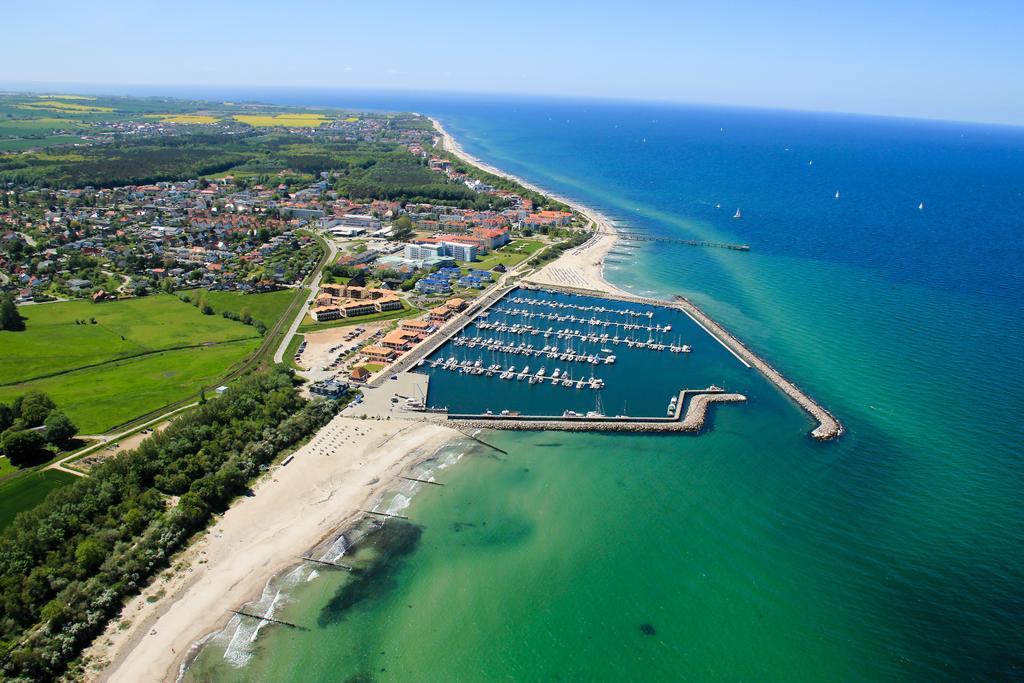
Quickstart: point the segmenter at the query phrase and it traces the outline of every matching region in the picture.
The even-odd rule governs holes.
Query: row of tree
[[[337,408],[332,402],[306,402],[297,395],[290,372],[280,367],[239,380],[221,396],[174,420],[167,429],[146,439],[138,448],[94,467],[88,478],[79,479],[51,493],[39,506],[21,514],[0,536],[0,677],[21,680],[54,680],[120,610],[125,600],[169,564],[168,559],[235,497],[247,491],[250,480],[282,451],[299,443],[329,421]]]

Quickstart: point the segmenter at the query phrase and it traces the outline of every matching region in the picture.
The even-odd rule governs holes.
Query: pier
[[[646,242],[659,242],[679,244],[690,246],[718,248],[745,252],[750,250],[750,246],[745,244],[735,244],[704,240],[692,240],[677,238],[659,237],[637,232],[619,231],[618,236],[620,239],[633,241]]]
[[[704,429],[710,407],[716,403],[746,402],[746,396],[736,393],[728,393],[718,387],[698,390],[687,389],[680,392],[674,414],[666,417],[651,417],[609,416],[591,414],[583,415],[538,416],[475,414],[449,414],[448,420],[477,429],[496,429],[522,431],[552,430],[557,431],[590,431],[667,433],[672,432],[696,434]]]

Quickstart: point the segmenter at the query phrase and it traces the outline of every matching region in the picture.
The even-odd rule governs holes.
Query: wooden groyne
[[[743,363],[756,369],[818,422],[818,426],[810,433],[812,437],[821,441],[831,440],[843,435],[844,429],[843,424],[827,410],[755,353],[690,300],[677,295],[672,302],[623,294],[606,293],[565,286],[524,282],[520,284],[521,288],[562,293],[629,302],[681,310],[705,330]]]
[[[303,627],[293,623],[264,616],[254,614],[238,610],[230,609],[229,611],[237,615],[256,619],[267,622],[281,625],[296,629],[307,630]]]

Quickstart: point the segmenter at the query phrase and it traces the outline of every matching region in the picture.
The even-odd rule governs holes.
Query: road
[[[318,269],[308,286],[311,296],[307,297],[280,344],[273,357],[274,363],[283,363],[284,355],[292,338],[296,333],[309,308],[310,301],[316,296],[325,266],[333,262],[337,253],[337,248],[332,238],[327,235],[323,237],[329,249],[329,256]]]

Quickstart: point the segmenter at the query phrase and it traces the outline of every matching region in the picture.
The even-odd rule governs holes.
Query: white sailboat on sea
[[[918,208],[919,210],[923,210],[924,208],[924,201],[920,202]]]
[[[840,197],[840,192],[838,191],[836,191],[835,195],[835,199],[839,199]]]
[[[739,219],[743,217],[739,208],[738,207],[733,217],[735,219]]]

